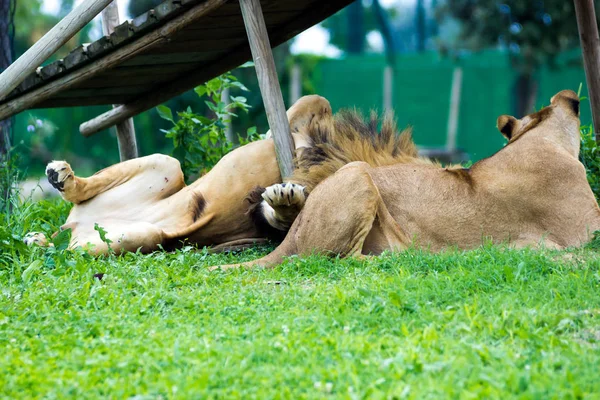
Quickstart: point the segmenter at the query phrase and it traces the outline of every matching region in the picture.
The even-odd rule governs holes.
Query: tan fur
[[[373,167],[383,166],[401,163],[416,163],[431,164],[430,160],[418,158],[418,151],[412,140],[412,133],[409,128],[398,134],[393,114],[388,113],[381,122],[376,113],[372,112],[368,121],[365,121],[358,112],[345,110],[339,113],[333,118],[326,117],[312,120],[307,129],[306,134],[310,141],[310,147],[301,153],[297,163],[298,167],[289,181],[304,186],[307,192],[311,192],[319,183],[336,172],[345,165],[355,161],[362,161]],[[382,126],[380,132],[378,129],[380,122]]]
[[[82,246],[92,253],[101,254],[107,252],[108,248],[94,228],[96,223],[106,231],[113,250],[120,252],[140,250],[147,253],[161,247],[169,249],[184,241],[201,246],[220,245],[227,247],[228,243],[254,242],[264,236],[250,214],[256,210],[260,196],[250,196],[250,201],[245,200],[255,187],[268,187],[281,182],[272,138],[248,144],[229,153],[208,173],[189,186],[185,185],[179,162],[171,157],[157,154],[120,163],[105,169],[88,178],[77,177],[65,161],[50,162],[47,169],[48,178],[60,189],[64,199],[75,204],[63,228],[72,230],[71,247]],[[384,123],[382,134],[376,132],[377,119],[374,115],[370,125],[361,125],[361,120],[350,113],[343,114],[334,120],[329,102],[320,96],[305,96],[290,108],[287,112],[296,147],[299,172],[293,178],[311,188],[350,161],[361,160],[375,166],[410,160],[417,154],[408,132],[398,136],[390,116]],[[304,204],[304,193],[289,186],[277,196],[271,190],[273,201],[263,209],[263,215],[273,228],[287,229]],[[28,244],[44,244],[48,242],[43,235],[33,234],[28,237]],[[320,152],[316,160],[314,149]]]
[[[96,223],[108,232],[107,236],[112,242],[111,247],[118,252],[141,250],[145,252],[156,250],[161,246],[169,248],[184,240],[201,246],[227,243],[260,238],[260,233],[247,213],[249,204],[243,200],[256,185],[266,187],[281,181],[272,138],[251,143],[231,152],[221,159],[213,169],[189,186],[185,185],[179,162],[174,158],[158,154],[122,162],[102,170],[88,178],[77,177],[66,162],[60,161],[48,164],[47,174],[62,190],[61,194],[66,200],[75,203],[63,228],[72,230],[71,247],[82,246],[92,253],[99,254],[105,253],[108,248],[94,228]],[[301,131],[315,115],[324,116],[331,115],[331,109],[328,101],[320,96],[305,96],[288,110],[288,116],[297,148],[306,147],[308,142]],[[46,243],[44,235],[31,234],[28,243]]]
[[[374,168],[365,163],[353,163],[344,167],[315,188],[282,244],[272,253],[263,258],[243,265],[248,267],[258,265],[269,267],[281,262],[286,255],[319,253],[359,256],[379,253],[385,250],[400,250],[413,246],[437,251],[452,246],[468,249],[480,246],[485,239],[497,243],[508,243],[516,247],[541,246],[556,249],[583,245],[590,240],[594,231],[600,229],[600,210],[587,180],[585,169],[578,159],[580,138],[579,129],[579,100],[573,91],[562,91],[552,98],[551,106],[520,120],[506,116],[498,118],[498,127],[509,140],[508,144],[493,156],[475,163],[471,169],[443,168],[434,165],[402,164]]]

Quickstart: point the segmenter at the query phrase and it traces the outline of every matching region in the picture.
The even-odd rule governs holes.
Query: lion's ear
[[[577,116],[579,116],[580,108],[580,101],[576,93],[570,90],[564,90],[554,95],[551,99],[551,105],[561,105],[570,111]]]
[[[497,127],[500,132],[509,140],[511,139],[513,135],[516,131],[518,126],[518,121],[515,117],[507,115],[501,115],[497,120]]]

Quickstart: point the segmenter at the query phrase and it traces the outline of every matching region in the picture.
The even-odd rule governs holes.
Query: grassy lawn
[[[14,215],[0,217],[0,380],[0,398],[78,398],[152,399],[163,398],[412,398],[537,398],[600,398],[600,254],[590,249],[559,252],[508,249],[489,245],[470,252],[450,251],[439,255],[417,250],[379,256],[365,261],[320,258],[294,259],[271,271],[208,272],[206,266],[257,257],[269,249],[230,255],[213,255],[189,248],[173,253],[94,258],[77,251],[23,248],[19,240],[29,230],[52,231],[68,210],[60,201],[20,207]],[[94,275],[104,273],[101,281]]]

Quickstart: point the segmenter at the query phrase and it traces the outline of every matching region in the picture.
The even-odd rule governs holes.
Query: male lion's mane
[[[309,193],[322,181],[347,164],[357,161],[365,162],[374,167],[384,166],[402,163],[433,164],[430,160],[418,156],[417,148],[412,139],[412,130],[408,128],[399,133],[393,113],[389,112],[382,118],[373,110],[370,115],[367,120],[357,110],[341,110],[333,118],[313,119],[310,123],[306,132],[311,142],[309,147],[300,149],[297,156],[297,168],[289,181],[304,186]]]

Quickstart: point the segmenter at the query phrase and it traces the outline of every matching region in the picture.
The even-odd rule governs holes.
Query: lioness
[[[288,110],[288,117],[295,141],[297,169],[292,177],[282,184],[276,160],[273,139],[266,139],[248,144],[229,153],[208,173],[189,186],[185,185],[179,162],[173,158],[158,154],[120,163],[100,171],[87,179],[75,176],[69,164],[63,161],[54,161],[47,166],[46,173],[51,184],[58,189],[64,199],[75,204],[61,229],[72,229],[70,248],[80,246],[95,254],[107,253],[108,247],[95,228],[96,223],[105,230],[115,252],[137,251],[150,252],[162,247],[168,249],[179,246],[184,241],[201,246],[233,247],[272,238],[281,240],[303,205],[307,194],[322,180],[346,164],[355,161],[363,161],[375,166],[394,164],[411,160],[417,155],[408,130],[399,137],[390,119],[379,134],[375,117],[367,127],[354,113],[342,113],[334,119],[329,102],[320,96],[305,96]],[[38,233],[29,233],[24,241],[29,244],[49,245],[45,235]]]
[[[272,267],[289,255],[317,253],[350,256],[378,254],[385,250],[402,250],[412,245],[437,251],[453,245],[463,249],[478,247],[486,237],[496,243],[507,242],[516,247],[543,245],[548,248],[558,249],[585,244],[600,227],[600,210],[586,178],[585,168],[578,160],[580,145],[579,99],[573,91],[563,91],[552,97],[550,106],[519,120],[511,116],[501,115],[497,121],[498,130],[508,139],[508,144],[494,155],[476,163],[470,168],[446,168],[424,164],[416,158],[411,162],[375,168],[362,161],[346,165],[315,188],[282,243],[270,255],[242,265]]]

